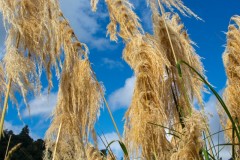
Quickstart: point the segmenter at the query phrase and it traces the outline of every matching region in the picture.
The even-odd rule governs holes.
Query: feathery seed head
[[[193,110],[192,114],[185,118],[184,123],[185,121],[185,127],[182,131],[182,133],[180,136],[180,140],[178,140],[175,150],[172,154],[171,156],[171,160],[190,160],[188,159],[195,160],[200,160],[201,158],[200,152],[203,146],[202,133],[204,131],[205,127],[203,121],[206,121],[202,118],[204,118],[199,111]]]
[[[51,146],[52,142],[54,142],[54,138],[58,132],[59,121],[64,125],[61,127],[63,128],[59,138],[57,154],[60,160],[63,156],[68,155],[72,155],[72,157],[67,159],[77,159],[86,158],[86,150],[85,148],[88,142],[89,132],[92,131],[102,102],[101,99],[101,89],[99,85],[95,80],[88,60],[84,60],[74,61],[72,71],[64,70],[62,74],[60,89],[59,91],[57,105],[54,114],[53,121],[50,127],[47,132],[46,137],[47,142],[46,143],[49,150],[53,149]],[[67,143],[70,148],[63,146]],[[62,151],[63,148],[64,154]]]
[[[234,120],[236,120],[237,124],[238,125],[239,125],[240,119],[239,112],[240,114],[240,101],[239,97],[240,91],[240,37],[239,39],[240,33],[240,16],[234,16],[230,19],[235,23],[229,25],[228,31],[227,34],[227,45],[225,51],[223,55],[223,60],[227,76],[227,86],[225,89],[223,96],[225,101],[228,106],[230,113]],[[219,107],[219,112],[222,124],[225,129],[231,128],[233,127],[225,112]],[[236,158],[240,158],[239,149],[240,151],[239,146],[235,146],[236,152]],[[232,132],[228,131],[226,133],[226,137],[232,141]],[[236,144],[238,142],[237,137],[235,140]]]
[[[106,0],[106,4],[107,4],[110,16],[110,20],[111,20],[108,26],[107,27],[107,34],[111,35],[110,36],[110,39],[114,41],[117,41],[117,33],[118,33],[120,37],[124,39],[126,41],[130,41],[131,39],[131,37],[135,36],[143,32],[141,24],[139,23],[139,19],[135,13],[132,11],[133,7],[131,3],[127,0]],[[117,27],[119,24],[119,32],[117,31]]]

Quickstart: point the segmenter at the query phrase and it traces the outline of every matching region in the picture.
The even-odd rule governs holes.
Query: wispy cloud
[[[100,9],[104,7],[97,7],[99,8],[97,12],[96,13],[92,13],[89,0],[60,0],[60,4],[61,8],[62,9],[65,16],[69,21],[76,34],[80,40],[88,45],[92,48],[96,48],[100,50],[108,49],[111,48],[110,42],[109,41],[105,34],[106,33],[106,23],[103,22],[107,19],[108,15],[106,11],[107,10],[102,10]],[[104,34],[100,34],[100,33],[104,33]]]
[[[132,97],[134,89],[135,81],[136,77],[135,76],[131,76],[133,77],[126,79],[124,86],[118,89],[112,93],[110,95],[108,100],[112,110],[114,111],[123,108],[127,108],[130,104]]]
[[[57,93],[51,93],[49,94],[47,93],[47,89],[45,89],[42,94],[36,97],[32,100],[29,102],[30,108],[30,114],[29,116],[29,112],[27,108],[24,109],[22,113],[23,117],[36,116],[42,116],[46,118],[47,117],[49,117],[53,110],[56,105],[57,99]]]
[[[117,61],[107,58],[102,58],[102,60],[103,64],[101,65],[103,65],[110,69],[123,69],[124,67],[123,63],[119,61]]]

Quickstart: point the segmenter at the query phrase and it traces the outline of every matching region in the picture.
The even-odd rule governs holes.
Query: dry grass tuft
[[[49,87],[50,89],[52,86],[52,78],[51,67],[54,66],[59,77],[59,72],[58,61],[60,61],[60,44],[61,44],[59,32],[59,15],[58,4],[56,1],[46,0],[42,0],[36,1],[32,0],[28,0],[14,1],[9,0],[5,1],[0,1],[0,9],[3,15],[5,22],[5,26],[7,29],[8,35],[8,39],[6,42],[6,46],[11,46],[13,41],[14,42],[18,41],[18,44],[16,48],[35,63],[38,65],[39,73],[41,73],[42,66],[44,66],[48,77]],[[19,37],[15,36],[19,33]]]
[[[170,62],[172,66],[176,66],[176,62],[182,60],[186,62],[196,69],[200,74],[204,75],[204,70],[199,56],[195,52],[194,48],[192,46],[194,43],[190,40],[188,35],[183,25],[180,20],[179,16],[176,14],[172,15],[167,13],[166,17],[160,16],[156,13],[153,13],[154,31],[154,36],[159,45],[163,48],[165,54]],[[183,81],[186,89],[186,92],[192,103],[194,96],[198,99],[199,104],[203,104],[201,93],[203,89],[203,82],[199,81],[197,76],[188,68],[186,66],[182,66],[183,79],[182,81],[178,77],[177,69],[174,67],[169,68],[169,78],[174,82],[180,93],[181,94],[185,93],[180,86]],[[165,17],[167,26],[171,39],[175,53],[172,51],[164,22]],[[172,87],[167,87],[170,88]],[[176,57],[176,61],[175,60]]]
[[[227,44],[226,49],[223,55],[223,60],[228,80],[227,81],[227,87],[225,88],[224,95],[224,99],[233,118],[237,123],[239,126],[240,116],[239,117],[240,109],[240,101],[239,97],[240,91],[240,37],[240,16],[233,16],[231,20],[236,23],[234,24],[230,24],[228,29],[229,29],[227,33]],[[220,110],[220,112],[223,128],[232,128],[232,125],[230,121],[224,112]],[[235,147],[237,155],[236,154],[237,158],[240,158],[240,152],[239,145]],[[230,130],[226,133],[228,140],[229,138],[232,142],[232,132]],[[238,143],[237,137],[234,143]]]
[[[99,85],[93,77],[93,74],[90,67],[89,61],[87,59],[74,62],[71,72],[64,70],[62,74],[60,88],[58,96],[58,102],[55,110],[53,114],[54,115],[52,123],[46,134],[46,139],[47,149],[52,150],[53,148],[53,144],[55,141],[57,136],[59,123],[62,122],[62,130],[60,134],[56,155],[56,159],[86,159],[86,146],[88,142],[89,133],[93,130],[96,119],[99,112],[99,108],[101,105],[101,97]],[[49,158],[47,153],[45,159]]]
[[[87,154],[87,159],[90,160],[104,160],[104,158],[100,151],[90,144],[88,144],[87,147],[86,156]]]
[[[36,66],[35,65],[31,60],[23,56],[24,53],[19,53],[17,49],[13,46],[7,46],[7,52],[4,57],[3,60],[6,77],[10,78],[12,82],[12,89],[10,93],[10,96],[16,103],[14,93],[17,92],[21,93],[23,96],[24,101],[26,105],[29,108],[26,97],[29,92],[33,91],[33,93],[38,94],[40,91],[40,81],[37,74],[35,70],[34,70]]]
[[[180,140],[178,140],[176,146],[177,146],[174,150],[173,148],[173,152],[171,156],[171,160],[198,160],[202,159],[200,153],[203,146],[202,133],[204,131],[205,127],[203,121],[205,121],[202,117],[201,113],[198,111],[193,111],[193,113],[184,119],[185,124],[185,128],[182,131],[182,133],[180,137]]]
[[[122,38],[126,41],[130,41],[132,37],[137,35],[141,33],[142,31],[142,27],[140,23],[139,24],[139,19],[137,15],[132,11],[133,7],[131,3],[130,4],[128,0],[105,0],[108,7],[108,9],[110,16],[110,20],[111,20],[108,26],[107,27],[107,34],[111,35],[110,36],[110,39],[114,41],[117,41],[117,32],[121,38]],[[117,28],[119,24],[119,33],[118,33]]]
[[[138,156],[140,149],[142,156],[148,159],[152,159],[154,155],[158,157],[166,157],[166,151],[169,149],[170,145],[165,136],[165,131],[161,128],[159,128],[148,123],[149,122],[153,122],[157,124],[164,124],[167,120],[167,114],[165,107],[162,102],[161,95],[164,91],[164,76],[165,72],[164,67],[169,63],[163,55],[152,39],[142,36],[144,37],[135,37],[131,42],[127,43],[126,47],[124,51],[124,58],[133,69],[136,75],[136,83],[132,100],[131,104],[128,110],[125,115],[126,122],[125,123],[125,136],[128,147],[131,153],[136,153],[136,156]]]

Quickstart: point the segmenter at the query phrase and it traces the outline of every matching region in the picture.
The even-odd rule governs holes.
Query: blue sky
[[[106,97],[111,107],[121,133],[123,130],[123,120],[124,114],[130,102],[135,80],[133,72],[127,64],[122,60],[122,52],[124,44],[120,38],[117,43],[109,41],[109,37],[106,37],[106,27],[109,21],[107,10],[103,0],[99,1],[97,13],[93,13],[90,8],[90,4],[89,0],[60,0],[60,4],[64,14],[69,21],[80,41],[88,45],[90,52],[90,58],[93,68],[96,73],[98,80],[104,84],[106,91]],[[192,10],[205,21],[200,21],[193,18],[185,17],[181,16],[183,22],[192,40],[197,43],[196,51],[202,58],[208,80],[220,91],[225,87],[226,79],[222,61],[222,55],[226,41],[226,33],[230,19],[230,17],[237,14],[240,15],[240,4],[238,0],[184,0],[185,5],[192,9]],[[48,96],[46,90],[47,84],[43,76],[43,88],[42,95],[37,97],[29,97],[29,103],[31,107],[31,118],[28,114],[24,105],[21,105],[21,110],[23,121],[19,120],[16,109],[10,104],[5,123],[6,128],[19,132],[24,123],[29,125],[31,130],[32,135],[36,138],[43,138],[45,132],[48,127],[50,114],[56,103],[58,85],[58,81],[54,78],[54,88]],[[129,0],[133,3],[136,12],[139,16],[142,24],[146,32],[152,33],[151,18],[151,12],[145,0]],[[96,124],[96,128],[99,134],[105,133],[109,140],[118,138],[117,137],[106,109],[102,109],[98,122]],[[218,128],[216,110],[214,109],[215,103],[215,99],[206,93],[205,98],[207,110],[213,113],[214,117],[210,120],[213,130]],[[0,26],[0,47],[3,51],[4,45],[5,33],[2,23]],[[118,146],[115,146],[117,151]]]

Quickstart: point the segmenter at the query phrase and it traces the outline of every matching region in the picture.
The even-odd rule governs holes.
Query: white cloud
[[[116,61],[108,58],[102,58],[103,66],[104,64],[107,68],[112,69],[116,69],[114,68],[120,69],[124,68],[123,62],[122,64],[120,61]]]
[[[123,108],[127,108],[130,104],[134,89],[135,81],[136,77],[135,76],[131,76],[133,77],[126,79],[125,83],[123,87],[118,89],[112,93],[110,95],[108,101],[110,106],[113,111]]]
[[[102,50],[107,48],[107,49],[111,48],[109,40],[105,35],[106,31],[106,27],[103,22],[106,20],[108,14],[102,9],[103,10],[100,9],[104,7],[97,7],[99,8],[96,13],[91,12],[90,1],[88,0],[60,0],[60,5],[63,12],[65,16],[69,21],[71,25],[79,39],[81,41],[92,47],[96,47],[98,49]],[[98,33],[103,33],[104,32],[105,33],[101,35]]]
[[[106,149],[105,145],[107,145],[111,142],[115,140],[119,140],[118,135],[114,132],[110,132],[112,133],[107,133],[103,135],[101,135],[101,140],[99,137],[98,140],[98,148],[101,149]],[[110,147],[113,152],[115,156],[117,156],[118,159],[120,159],[123,155],[121,148],[118,142],[114,142]],[[104,145],[102,141],[102,139],[104,141]],[[107,140],[107,142],[105,141]],[[106,137],[106,140],[105,139]]]
[[[45,89],[42,94],[36,97],[32,100],[29,102],[30,108],[30,116],[43,116],[48,117],[52,113],[53,109],[56,105],[57,99],[57,93],[52,93],[48,94],[47,91],[47,89]],[[29,112],[27,108],[25,108],[22,115],[24,116],[22,117],[27,117],[29,116]]]

